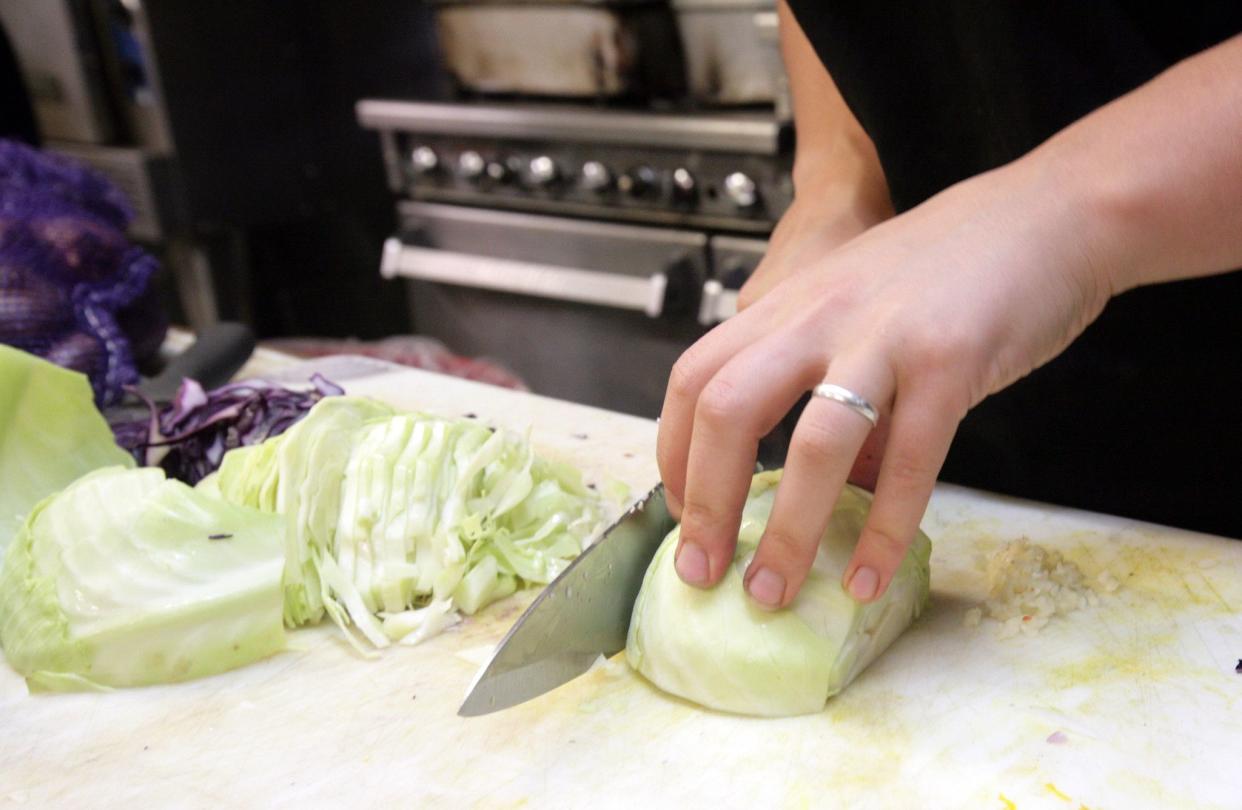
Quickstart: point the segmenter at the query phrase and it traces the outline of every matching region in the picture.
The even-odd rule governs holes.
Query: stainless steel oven
[[[522,375],[536,392],[649,416],[657,415],[672,364],[691,343],[735,310],[736,291],[762,256],[771,227],[790,201],[788,131],[775,115],[749,112],[678,113],[515,104],[431,103],[369,100],[358,103],[359,121],[380,133],[390,186],[398,195],[398,230],[385,246],[381,271],[386,277],[406,279],[414,329],[441,339],[458,352],[496,357]]]
[[[441,339],[458,352],[496,357],[521,374],[536,392],[649,416],[658,414],[671,365],[694,340],[735,311],[737,291],[762,256],[772,228],[791,200],[791,135],[776,51],[771,0],[700,0],[655,4],[641,0],[609,2],[539,2],[455,0],[438,3],[438,20],[448,65],[465,92],[458,101],[437,103],[373,98],[357,103],[358,121],[379,134],[390,188],[397,196],[397,231],[384,246],[382,274],[405,280],[415,330]],[[525,47],[541,38],[577,43],[579,55],[603,54],[582,64],[547,66],[555,48]],[[484,76],[501,55],[517,64],[501,83]],[[671,82],[636,81],[653,68]],[[487,36],[460,37],[466,29],[486,31]],[[668,97],[679,81],[686,87],[679,97]],[[484,41],[506,42],[505,47],[482,47]]]
[[[419,331],[436,336],[460,352],[498,357],[520,374],[535,392],[637,413],[649,413],[662,397],[668,371],[680,352],[704,331],[694,316],[697,296],[708,275],[707,237],[701,232],[601,222],[461,206],[408,201],[399,205],[400,235],[386,242],[382,267],[384,276],[407,278],[411,313]]]

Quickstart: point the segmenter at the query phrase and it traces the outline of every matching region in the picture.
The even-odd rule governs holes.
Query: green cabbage
[[[601,521],[599,503],[572,468],[536,458],[528,440],[511,432],[491,429],[470,420],[447,420],[423,414],[395,414],[387,406],[357,397],[332,397],[319,402],[304,420],[284,435],[258,446],[228,453],[217,476],[203,483],[229,500],[284,515],[285,556],[285,621],[292,627],[317,620],[326,612],[362,648],[351,627],[374,646],[421,640],[453,620],[457,611],[470,614],[526,584],[550,582],[579,552]]]
[[[527,438],[470,422],[399,413],[381,402],[353,397],[328,397],[283,436],[226,453],[219,470],[194,488],[169,480],[159,468],[135,470],[95,408],[85,377],[0,346],[0,554],[0,642],[10,663],[34,689],[60,690],[132,686],[183,680],[216,673],[268,656],[285,646],[285,630],[331,617],[362,650],[359,634],[375,646],[420,641],[528,583],[548,583],[579,553],[601,523],[600,501],[571,467],[536,458]]]
[[[292,628],[321,620],[325,609],[318,561],[324,549],[331,546],[338,522],[341,484],[359,429],[369,421],[393,415],[393,408],[374,400],[354,397],[328,397],[316,404],[305,418],[283,434],[256,445],[227,452],[214,479],[200,483],[200,487],[218,491],[226,500],[283,515],[282,533],[285,552],[285,623]]]
[[[841,691],[908,627],[925,606],[929,593],[931,543],[920,531],[883,597],[868,604],[858,604],[844,590],[840,582],[867,516],[871,495],[848,485],[840,496],[811,572],[789,608],[773,612],[756,607],[743,589],[743,574],[755,551],[771,511],[781,470],[755,475],[744,511],[734,561],[717,587],[705,590],[685,585],[675,573],[674,556],[680,529],[674,529],[665,539],[649,567],[633,611],[627,646],[627,662],[661,689],[713,709],[748,715],[785,716],[820,711],[830,697]]]
[[[269,656],[284,647],[281,581],[283,563],[279,518],[248,508],[231,504],[167,479],[159,468],[106,468],[87,475],[36,506],[18,533],[0,571],[0,639],[10,664],[35,689],[61,690],[143,685],[184,680],[220,672]]]
[[[89,471],[110,465],[133,466],[132,458],[115,444],[112,432],[96,408],[87,377],[8,346],[0,345],[0,560],[31,509],[44,498],[60,490]]]

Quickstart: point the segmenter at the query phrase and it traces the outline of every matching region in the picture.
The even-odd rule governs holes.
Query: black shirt
[[[909,209],[953,183],[1019,157],[1068,124],[1143,83],[1176,62],[1242,31],[1242,2],[1155,3],[987,0],[929,3],[789,1],[792,10],[856,116],[875,143],[897,212]],[[986,489],[1242,538],[1242,404],[1233,394],[1242,375],[1242,272],[1134,290],[1114,299],[1094,325],[1060,357],[974,409],[962,425],[942,474],[944,479]]]

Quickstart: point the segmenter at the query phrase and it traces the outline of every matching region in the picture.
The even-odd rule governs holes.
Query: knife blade
[[[476,678],[457,714],[464,716],[477,716],[505,709],[544,694],[586,672],[602,656],[611,656],[625,648],[632,609],[645,573],[661,541],[674,526],[666,505],[663,486],[659,484],[637,503],[549,584],[505,635],[489,662]]]

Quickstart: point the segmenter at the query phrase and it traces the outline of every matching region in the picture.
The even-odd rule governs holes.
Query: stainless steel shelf
[[[783,126],[770,114],[682,114],[591,109],[587,110],[522,104],[500,105],[441,103],[367,99],[357,102],[356,115],[362,127],[379,130],[396,130],[420,134],[520,138],[555,142],[590,143],[774,155],[780,152]]]

